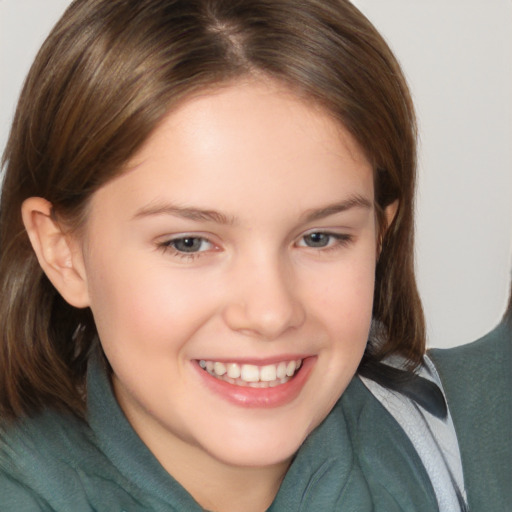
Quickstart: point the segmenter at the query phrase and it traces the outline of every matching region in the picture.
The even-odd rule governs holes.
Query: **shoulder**
[[[456,412],[466,409],[471,410],[473,414],[481,410],[483,414],[496,413],[506,419],[510,419],[512,379],[512,332],[511,327],[503,323],[483,337],[472,343],[451,349],[435,349],[428,352],[438,371],[445,389],[450,407]]]
[[[97,446],[94,434],[86,422],[69,415],[52,412],[46,412],[37,416],[20,421],[14,425],[3,429],[0,435],[0,491],[2,506],[11,508],[0,508],[0,510],[16,510],[20,512],[66,510],[81,512],[96,510],[106,510],[93,504],[101,497],[102,504],[109,502],[113,507],[124,500],[125,491],[129,486]]]
[[[284,510],[303,510],[314,511],[350,510],[382,512],[404,512],[412,510],[419,512],[438,512],[437,502],[431,484],[419,458],[403,430],[361,382],[360,377],[355,377],[324,421],[311,433],[297,453],[280,489],[276,500],[270,510],[278,512]]]
[[[485,373],[488,368],[492,368],[508,375],[510,368],[510,363],[512,356],[512,330],[511,326],[503,322],[490,332],[481,338],[471,343],[450,349],[434,349],[429,352],[437,367],[445,373],[450,369],[459,377],[463,377],[468,374],[468,369],[481,373]]]
[[[4,427],[0,433],[0,468],[13,472],[31,469],[36,472],[44,467],[53,459],[58,459],[62,465],[72,465],[79,451],[83,451],[84,447],[92,444],[89,430],[86,423],[68,415],[51,412],[46,412],[30,418],[22,419],[11,425]]]
[[[343,395],[339,405],[346,423],[349,437],[354,453],[354,457],[372,492],[375,510],[393,510],[395,506],[401,510],[427,511],[438,510],[437,502],[431,481],[421,460],[410,439],[402,427],[384,406],[363,383],[360,377],[356,377]],[[410,422],[416,421],[412,416]],[[387,500],[392,499],[393,504]]]
[[[512,338],[510,326],[502,323],[487,335],[470,344],[446,350],[431,350],[430,355],[440,375],[454,423],[460,446],[464,472],[464,476],[470,504],[474,510],[505,510],[512,501],[512,492],[510,484],[512,480],[512,441],[510,434],[512,427]]]
[[[21,510],[46,510],[48,505],[45,497],[49,495],[60,495],[75,494],[73,487],[77,484],[74,478],[80,458],[90,459],[90,453],[94,450],[90,432],[85,423],[77,419],[54,413],[45,413],[34,417],[21,420],[15,424],[3,429],[0,435],[0,489],[4,500],[10,503],[23,503]]]

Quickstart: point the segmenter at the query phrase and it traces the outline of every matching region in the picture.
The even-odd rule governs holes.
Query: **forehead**
[[[222,82],[185,95],[171,106],[168,113],[156,128],[138,153],[132,159],[132,163],[139,161],[147,146],[155,144],[171,130],[175,129],[184,130],[184,134],[196,131],[208,120],[209,124],[208,129],[236,128],[240,137],[252,138],[257,135],[254,126],[245,121],[259,122],[269,128],[289,130],[292,125],[294,130],[306,127],[309,136],[314,135],[315,129],[322,125],[322,130],[327,131],[357,159],[365,159],[364,152],[340,120],[318,101],[281,81],[259,74],[240,77],[232,81]],[[283,117],[282,113],[286,113],[287,123]],[[212,136],[211,130],[208,139]]]
[[[125,173],[103,188],[110,189],[116,184],[128,194],[135,193],[137,201],[149,202],[186,192],[186,201],[211,203],[221,201],[226,208],[237,199],[244,198],[249,205],[251,198],[256,202],[281,197],[292,197],[300,203],[305,195],[323,202],[337,202],[345,190],[347,194],[364,195],[373,201],[373,175],[371,167],[362,150],[347,130],[327,112],[299,97],[278,83],[254,80],[241,82],[204,92],[186,100],[169,113],[130,162]]]

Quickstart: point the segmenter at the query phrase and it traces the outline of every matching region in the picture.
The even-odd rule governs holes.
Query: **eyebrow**
[[[145,206],[138,210],[133,217],[134,219],[143,218],[156,215],[170,215],[196,221],[203,221],[212,222],[225,225],[234,225],[238,222],[235,217],[226,215],[216,210],[203,209],[192,207],[185,207],[170,203],[158,203]],[[362,196],[356,195],[339,202],[333,203],[323,207],[306,211],[301,217],[302,221],[307,223],[322,219],[355,208],[371,209],[373,206],[373,202]]]
[[[196,221],[205,221],[214,222],[220,224],[235,224],[235,217],[229,217],[222,213],[214,210],[201,209],[192,207],[184,207],[173,204],[165,204],[154,204],[146,206],[138,210],[134,216],[134,219],[157,215],[170,215]]]
[[[354,208],[371,209],[373,208],[373,202],[367,198],[359,195],[356,195],[340,202],[330,204],[324,207],[307,211],[304,215],[304,221],[307,223],[319,220]]]

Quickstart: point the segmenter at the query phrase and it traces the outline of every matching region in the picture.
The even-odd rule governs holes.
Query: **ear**
[[[386,220],[386,230],[387,230],[393,221],[396,215],[398,209],[399,203],[398,199],[397,199],[386,207],[384,211],[384,215]]]
[[[385,225],[380,228],[377,243],[377,260],[379,259],[382,249],[382,245],[385,234],[395,217],[399,206],[399,202],[400,201],[396,200],[389,204],[384,210],[384,219]]]
[[[40,265],[48,278],[64,299],[73,306],[80,308],[89,306],[89,299],[82,250],[75,237],[65,231],[53,215],[51,202],[39,197],[32,197],[25,200],[22,205],[22,216],[24,225]]]

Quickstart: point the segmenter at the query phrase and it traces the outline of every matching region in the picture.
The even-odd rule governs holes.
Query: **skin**
[[[227,512],[237,510],[264,511],[273,500],[293,456],[309,433],[325,418],[353,377],[364,351],[371,319],[377,239],[372,168],[349,133],[326,113],[270,81],[244,81],[189,99],[168,115],[122,174],[94,194],[81,238],[68,236],[50,219],[49,204],[39,197],[26,201],[23,208],[25,224],[42,265],[50,279],[68,301],[78,307],[91,306],[102,345],[112,367],[114,392],[130,423],[159,461],[205,508]],[[271,407],[241,405],[212,390],[198,360],[264,363],[301,358],[307,359],[307,377],[292,398]],[[183,237],[193,239],[194,252],[183,252]],[[394,213],[391,207],[386,212],[389,221]]]

